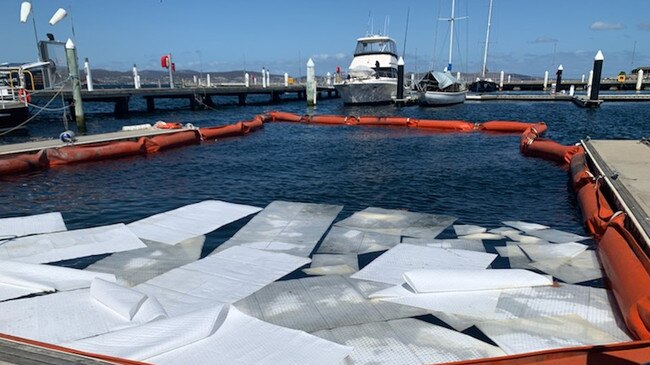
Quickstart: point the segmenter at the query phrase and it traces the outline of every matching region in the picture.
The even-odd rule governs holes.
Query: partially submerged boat
[[[395,41],[390,37],[382,35],[373,35],[357,39],[357,43],[353,58],[349,67],[347,78],[334,85],[345,105],[356,104],[375,104],[390,103],[395,97],[397,90],[397,53]]]
[[[417,86],[420,96],[420,105],[427,106],[443,106],[464,103],[467,92],[465,85],[454,77],[448,72],[430,71],[421,79]]]

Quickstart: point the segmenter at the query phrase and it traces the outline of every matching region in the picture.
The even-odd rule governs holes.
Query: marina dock
[[[252,85],[248,87],[244,85],[224,85],[208,87],[166,88],[143,88],[137,89],[133,88],[82,90],[81,96],[84,103],[93,102],[106,102],[115,104],[114,110],[117,115],[123,116],[128,114],[130,98],[145,98],[147,105],[147,111],[155,111],[155,99],[188,99],[191,110],[216,106],[211,98],[215,96],[230,97],[236,97],[239,105],[246,105],[248,95],[265,95],[269,97],[269,102],[273,103],[287,100],[306,99],[305,85],[272,85],[266,88],[259,85]],[[335,98],[339,95],[333,86],[318,86],[317,91],[319,98]],[[57,95],[58,90],[40,90],[32,93],[33,98],[48,100]],[[73,99],[72,90],[67,89],[60,92],[67,103],[71,103]],[[286,98],[287,93],[294,96]]]
[[[644,240],[646,245],[650,244],[650,168],[650,143],[646,140],[639,141],[629,140],[589,140],[582,142],[586,152],[597,171],[602,177],[617,200],[618,208],[626,213],[634,223],[640,237]]]

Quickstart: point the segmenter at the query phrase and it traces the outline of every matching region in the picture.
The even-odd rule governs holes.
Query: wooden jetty
[[[637,232],[646,244],[650,246],[650,142],[646,139],[641,141],[629,140],[592,140],[582,141],[586,153],[596,170],[594,175],[601,176],[615,197],[619,209],[625,212],[634,224]]]
[[[593,101],[587,100],[584,95],[576,95],[572,96],[567,94],[511,94],[504,93],[496,94],[470,94],[467,95],[467,101],[517,101],[540,102],[547,102],[564,101],[573,102],[579,106],[588,107],[597,106],[603,102],[650,102],[650,94],[607,94],[599,96],[599,100]]]
[[[207,107],[214,107],[212,96],[236,97],[240,106],[246,104],[247,95],[267,95],[270,102],[281,102],[284,95],[293,94],[293,98],[287,100],[306,99],[305,85],[273,85],[266,87],[258,85],[247,86],[243,85],[224,85],[207,87],[163,88],[142,88],[96,89],[92,91],[82,90],[81,95],[84,103],[93,102],[107,102],[115,104],[115,113],[119,115],[126,115],[129,111],[129,102],[131,98],[139,97],[146,100],[148,112],[155,110],[155,99],[188,99],[191,110]],[[319,86],[317,90],[319,99],[325,97],[330,98],[339,97],[336,89],[331,86]],[[33,98],[49,99],[57,95],[57,90],[39,90],[32,93]],[[61,92],[63,97],[69,104],[73,98],[70,88]]]
[[[502,90],[505,91],[544,91],[544,84],[543,80],[513,80],[510,82],[504,82]],[[636,80],[632,79],[621,82],[609,79],[603,79],[600,84],[599,90],[623,90],[634,91],[636,87]],[[587,81],[564,79],[562,82],[562,89],[568,90],[572,84],[577,90],[586,90]],[[650,80],[644,80],[641,87],[646,90],[650,89]],[[550,79],[547,85],[547,89],[550,89],[551,83],[555,81]]]

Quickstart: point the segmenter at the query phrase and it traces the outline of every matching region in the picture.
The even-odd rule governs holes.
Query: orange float
[[[0,176],[27,172],[44,168],[48,166],[47,156],[42,150],[35,154],[22,154],[0,159]]]
[[[478,129],[482,131],[490,132],[507,133],[524,133],[527,129],[533,127],[536,131],[537,135],[543,134],[547,129],[546,124],[542,122],[536,123],[528,123],[513,121],[488,121],[478,125]]]
[[[433,120],[419,119],[414,122],[411,126],[417,128],[429,129],[430,130],[447,131],[468,132],[474,130],[474,124],[470,122],[465,121],[453,120]]]
[[[198,131],[190,130],[171,134],[163,134],[148,138],[145,139],[145,146],[147,153],[153,153],[159,151],[187,145],[196,144],[200,143],[200,136]]]
[[[120,141],[118,142],[111,142],[87,145],[81,145],[77,146],[73,145],[59,148],[54,148],[45,150],[47,155],[49,166],[55,166],[74,163],[93,161],[143,154],[146,152],[143,142]]]

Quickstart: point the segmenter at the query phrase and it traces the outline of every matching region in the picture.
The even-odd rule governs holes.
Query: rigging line
[[[403,47],[402,57],[405,57],[405,53],[407,41],[407,37],[409,24],[410,8],[409,6],[407,9],[406,26],[404,38],[404,42]]]
[[[434,29],[434,35],[433,50],[430,69],[433,70],[435,66],[437,39],[439,23],[440,19],[441,9],[441,2],[438,2],[439,7],[438,8],[438,16],[436,17],[436,21]]]

